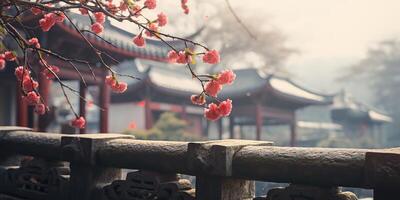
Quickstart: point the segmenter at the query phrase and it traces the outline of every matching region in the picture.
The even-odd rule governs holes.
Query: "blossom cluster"
[[[188,0],[181,0],[181,7],[183,10],[185,14],[189,14],[189,7],[187,6]]]
[[[145,47],[146,43],[145,39],[143,36],[143,31],[146,36],[150,38],[153,37],[157,37],[158,35],[159,28],[165,26],[168,22],[168,18],[166,14],[162,12],[161,12],[157,15],[157,19],[152,20],[148,20],[147,22],[140,33],[135,36],[132,41],[138,47]],[[156,8],[157,2],[156,4],[156,0],[146,0],[143,7],[141,9],[140,6],[138,11],[136,6],[136,11],[131,11],[131,13],[135,13],[134,17],[135,16],[140,16],[136,13],[139,13],[140,15],[140,11],[146,8],[148,9],[152,9]]]
[[[86,123],[86,121],[84,117],[80,116],[81,117],[76,117],[75,119],[71,121],[71,125],[77,128],[81,129],[85,127]]]
[[[41,97],[38,91],[39,83],[31,76],[31,71],[28,67],[24,66],[19,66],[15,68],[14,74],[16,78],[17,82],[21,87],[22,93],[22,100],[30,106],[34,106],[34,112],[40,115],[45,114],[48,109],[41,99]],[[48,79],[53,79],[57,74],[60,70],[59,67],[53,65],[49,65],[46,63],[40,63],[45,66],[45,69],[40,72],[42,75]],[[3,70],[6,66],[6,61],[12,62],[17,61],[17,57],[14,53],[10,51],[6,51],[0,55],[0,70]],[[71,122],[72,125],[79,128],[83,128],[86,122],[82,117],[78,117]],[[32,38],[27,41],[28,45],[32,48],[40,48],[40,44],[38,38]]]
[[[232,106],[232,101],[229,99],[226,100],[221,102],[217,105],[214,103],[210,103],[208,106],[208,108],[205,108],[204,115],[207,119],[214,121],[224,116],[229,116],[230,112],[231,114]]]
[[[22,90],[23,94],[22,98],[28,105],[36,107],[34,109],[34,110],[37,114],[41,115],[45,114],[46,110],[46,106],[41,102],[41,99],[39,94],[37,91],[39,84],[36,80],[33,79],[31,75],[31,71],[27,68],[23,66],[17,66],[14,73],[18,81],[18,85],[19,83],[22,87]]]
[[[217,95],[222,89],[224,85],[230,85],[235,81],[236,77],[235,73],[231,70],[224,70],[219,73],[213,76],[205,76],[211,78],[205,83],[202,94],[196,95],[192,95],[191,98],[192,103],[196,105],[206,105],[206,96],[216,99]],[[185,64],[189,65],[195,61],[196,56],[202,55],[202,62],[209,64],[216,64],[220,62],[220,56],[218,50],[208,50],[202,53],[196,53],[189,49],[185,49],[180,51],[172,50],[168,52],[167,56],[168,62],[172,63]],[[224,101],[219,101],[218,105],[214,103],[210,103],[204,110],[204,115],[207,119],[212,120],[217,120],[222,117],[227,116],[231,113],[232,107],[232,100],[228,99]]]
[[[235,79],[236,77],[236,76],[232,70],[224,70],[218,74],[216,78],[210,81],[205,84],[205,90],[207,93],[208,94],[213,97],[217,97],[217,95],[222,89],[223,85],[231,85]]]
[[[200,55],[203,54],[203,55],[202,59],[204,63],[212,64],[216,64],[220,62],[220,56],[217,50],[210,50],[204,53],[197,54],[190,50],[191,49],[186,48],[185,50],[179,51],[172,50],[168,52],[167,56],[168,62],[173,63],[184,64],[188,64],[192,63],[195,58],[196,55]]]
[[[31,71],[27,67],[19,66],[15,68],[14,73],[18,82],[21,86],[23,95],[22,98],[27,104],[35,107],[34,111],[38,114],[41,115],[45,114],[46,110],[46,106],[41,101],[39,93],[37,91],[38,86],[39,88],[39,84],[31,75]],[[54,77],[54,73],[57,73],[60,69],[56,66],[50,66],[48,69],[41,72],[44,76],[50,79]],[[5,53],[0,55],[0,58],[3,58],[8,61],[15,61],[18,59],[13,52],[7,51]],[[38,38],[31,38],[26,42],[33,48],[40,48],[40,44]]]
[[[6,61],[14,61],[16,58],[13,52],[7,51],[1,54],[0,55],[0,70],[4,70],[6,66]]]
[[[41,115],[45,113],[45,108],[44,104],[40,103],[40,98],[39,94],[35,91],[39,85],[38,81],[33,80],[30,74],[31,72],[27,69],[26,69],[22,66],[18,66],[20,67],[15,68],[15,75],[18,81],[18,84],[21,85],[21,86],[24,96],[22,96],[23,100],[27,102],[29,106],[30,105],[35,106],[35,112]],[[1,54],[0,55],[0,60],[1,66],[0,66],[2,70],[6,67],[6,61],[10,61],[10,62],[18,60],[14,53],[10,51],[7,51]]]
[[[205,105],[206,101],[205,95],[207,95],[215,98],[222,89],[223,85],[229,85],[233,83],[236,77],[236,76],[232,70],[224,70],[218,74],[211,80],[205,84],[204,88],[204,92],[199,95],[192,95],[191,98],[192,103],[198,105]],[[204,110],[204,116],[208,119],[213,121],[217,120],[222,117],[227,116],[231,113],[232,107],[232,100],[228,99],[224,101],[218,103],[220,104],[210,103]]]
[[[198,105],[202,105],[206,104],[206,95],[216,99],[217,95],[222,89],[224,85],[231,85],[234,81],[236,77],[235,73],[231,70],[224,70],[216,75],[212,76],[205,75],[211,79],[204,84],[204,90],[201,94],[197,95],[192,95],[191,98],[192,103]],[[208,50],[202,53],[196,53],[191,50],[187,48],[180,51],[172,50],[168,52],[167,57],[168,62],[172,63],[185,64],[190,65],[191,63],[195,63],[196,56],[202,55],[202,62],[209,64],[218,64],[220,61],[220,56],[218,50]],[[230,114],[232,107],[232,100],[228,99],[222,102],[218,101],[220,104],[210,103],[204,110],[204,115],[207,119],[212,120],[218,120],[220,117],[227,116]]]
[[[43,16],[39,21],[39,25],[42,30],[42,31],[46,32],[50,30],[56,23],[62,23],[65,19],[66,18],[64,13],[60,11],[58,11],[47,13],[37,7],[33,7],[32,6],[31,11],[34,15],[39,15],[43,14]],[[46,4],[46,7],[52,7],[53,5],[49,3],[50,4]]]
[[[108,75],[107,77],[106,75],[105,82],[106,84],[111,87],[112,91],[116,93],[124,93],[127,89],[127,83],[120,81],[118,81],[114,75]]]

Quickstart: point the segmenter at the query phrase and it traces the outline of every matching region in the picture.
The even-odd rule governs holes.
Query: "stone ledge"
[[[248,146],[270,146],[274,143],[267,141],[239,140],[232,139],[234,140],[222,140],[202,142],[192,142],[188,143],[188,157],[187,162],[190,170],[200,174],[204,174],[220,176],[232,176],[232,161],[235,154],[237,152],[242,148]]]

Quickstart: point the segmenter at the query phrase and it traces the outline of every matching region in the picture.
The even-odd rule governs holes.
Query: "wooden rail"
[[[178,142],[137,140],[130,136],[115,134],[99,134],[67,135],[51,133],[40,133],[17,127],[0,127],[0,150],[3,160],[16,154],[34,156],[33,160],[24,158],[24,161],[19,168],[4,166],[0,178],[0,194],[16,197],[32,199],[54,199],[54,195],[59,199],[193,199],[210,200],[253,199],[288,200],[297,195],[305,195],[304,199],[355,199],[354,194],[338,190],[339,186],[373,189],[375,200],[396,199],[395,192],[400,186],[400,149],[347,149],[274,147],[271,142],[263,141],[233,140],[222,140],[202,142]],[[267,197],[254,197],[254,180],[273,182],[291,183],[289,187],[270,190]],[[184,174],[196,176],[195,191],[188,181],[180,178],[176,174]],[[129,174],[125,179],[121,175],[121,168],[140,170]],[[58,161],[67,161],[68,165],[62,164]]]

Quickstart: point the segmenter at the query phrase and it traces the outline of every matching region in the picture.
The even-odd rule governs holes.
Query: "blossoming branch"
[[[17,56],[15,49],[4,49],[0,51],[0,70],[4,70],[7,62],[15,62],[19,65],[15,69],[15,75],[22,88],[21,93],[23,100],[33,107],[37,114],[44,115],[49,109],[41,97],[38,90],[39,84],[37,80],[37,70],[31,67],[29,58],[36,57],[38,64],[44,68],[39,72],[49,79],[53,79],[60,84],[63,93],[75,117],[71,122],[72,126],[79,128],[85,127],[86,121],[83,116],[79,116],[73,107],[65,90],[70,90],[81,98],[78,92],[64,83],[58,75],[62,67],[49,64],[47,58],[52,57],[70,63],[81,77],[82,81],[85,82],[83,77],[75,66],[75,62],[88,65],[90,69],[92,63],[88,61],[65,57],[42,47],[37,37],[28,37],[25,28],[18,28],[22,23],[23,17],[28,16],[37,19],[38,28],[43,32],[48,32],[58,23],[62,23],[67,20],[88,46],[92,49],[101,65],[108,70],[109,74],[104,80],[114,93],[122,93],[127,90],[128,84],[119,80],[120,76],[130,76],[119,73],[104,61],[104,57],[111,57],[95,47],[86,37],[83,33],[88,32],[104,40],[101,36],[104,31],[104,24],[107,18],[122,22],[126,21],[139,28],[139,30],[132,39],[132,43],[141,48],[146,48],[146,38],[160,40],[171,49],[166,56],[169,62],[186,65],[192,76],[201,83],[202,89],[201,94],[195,94],[190,97],[193,104],[204,106],[204,116],[211,121],[230,114],[233,102],[229,99],[222,101],[216,98],[223,86],[231,84],[235,79],[235,74],[230,70],[225,70],[217,74],[198,74],[193,70],[192,65],[198,57],[205,63],[214,65],[220,62],[220,56],[217,50],[212,50],[197,42],[171,35],[162,32],[161,28],[167,25],[169,20],[167,15],[163,12],[158,13],[156,18],[152,19],[142,14],[144,10],[153,12],[157,5],[156,0],[50,0],[3,0],[0,4],[0,37],[11,36],[16,42],[23,53]],[[90,30],[79,30],[71,19],[70,14],[73,10],[83,16],[87,17],[91,23]],[[179,49],[168,43],[166,39],[180,40],[187,48]],[[183,13],[189,14],[188,0],[181,0],[180,5]],[[188,48],[189,45],[196,48]],[[208,105],[206,99],[210,99]]]

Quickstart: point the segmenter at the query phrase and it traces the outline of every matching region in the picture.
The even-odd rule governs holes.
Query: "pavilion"
[[[132,120],[144,124],[144,126],[138,125],[137,128],[151,128],[153,123],[161,112],[167,111],[179,113],[184,119],[189,120],[191,126],[190,130],[207,137],[210,123],[204,119],[202,107],[192,105],[189,99],[190,95],[201,93],[201,88],[198,82],[192,79],[188,70],[182,65],[175,65],[152,61],[137,59],[131,62],[121,63],[120,69],[126,69],[125,73],[139,74],[140,80],[133,80],[129,82],[128,91],[123,94],[112,95],[111,106],[116,114],[112,118],[118,118],[118,124],[125,126]],[[296,84],[289,79],[270,74],[266,74],[256,69],[249,68],[235,71],[237,78],[233,85],[227,86],[223,89],[219,97],[232,99],[234,108],[229,119],[229,126],[230,138],[234,137],[234,126],[251,125],[256,127],[256,138],[260,140],[263,125],[289,125],[291,133],[291,144],[294,146],[296,138],[296,121],[295,110],[314,105],[327,105],[331,104],[332,97],[312,92]],[[222,120],[218,120],[218,127],[219,137],[222,138],[223,127]],[[135,102],[141,102],[136,103],[136,107],[141,106],[143,109],[135,109]],[[120,127],[114,130],[118,131],[124,127]],[[127,106],[131,106],[131,109],[127,109]],[[142,117],[144,121],[137,119]]]
[[[126,127],[131,119],[130,114],[136,116],[138,128],[151,128],[154,122],[162,112],[169,111],[180,113],[181,117],[189,122],[190,130],[197,134],[208,135],[209,123],[203,117],[203,108],[190,105],[189,96],[200,92],[200,86],[182,66],[171,65],[167,63],[166,55],[169,49],[162,42],[154,40],[146,40],[147,48],[136,48],[131,41],[134,35],[112,21],[105,21],[105,32],[101,35],[106,41],[89,33],[83,33],[95,48],[115,58],[115,60],[105,56],[104,62],[122,74],[133,75],[141,80],[125,79],[129,84],[128,91],[123,94],[110,95],[110,90],[104,83],[104,77],[109,74],[101,65],[90,47],[86,45],[81,45],[85,42],[75,29],[88,29],[90,22],[85,18],[77,14],[69,13],[75,26],[66,21],[53,27],[50,32],[44,33],[39,30],[33,34],[39,37],[42,46],[66,57],[70,57],[89,61],[93,67],[92,71],[87,65],[77,63],[73,66],[67,62],[61,61],[52,57],[46,58],[50,64],[59,66],[61,70],[58,76],[63,80],[80,82],[79,95],[83,97],[87,96],[87,89],[80,76],[76,71],[75,67],[79,70],[87,85],[98,89],[97,101],[99,106],[103,109],[99,114],[99,132],[110,132],[109,126]],[[220,96],[224,98],[231,98],[234,103],[234,109],[229,120],[230,137],[234,137],[233,131],[235,126],[251,125],[256,127],[256,138],[261,139],[262,126],[285,124],[290,126],[291,134],[291,144],[295,145],[296,135],[296,121],[295,110],[314,105],[327,105],[331,103],[331,97],[310,91],[296,84],[289,79],[261,72],[255,69],[236,70],[237,79],[233,85],[225,87]],[[20,89],[13,75],[13,66],[9,66],[5,71],[0,72],[2,86],[7,86],[0,89],[6,91],[0,101],[9,115],[8,124],[15,120],[16,125],[36,128],[40,131],[45,131],[48,125],[47,121],[52,118],[51,113],[39,117],[36,124],[33,110],[26,105],[21,99],[20,92],[15,92]],[[39,90],[45,102],[51,105],[50,88],[56,82],[48,80],[40,75],[38,80],[40,85]],[[80,116],[86,116],[87,103],[80,99],[79,104],[79,112]],[[25,24],[35,25],[39,19],[33,17],[26,17]],[[218,127],[219,137],[222,138],[223,127],[222,120],[218,120]],[[167,41],[172,45],[179,48],[185,45],[178,41]],[[186,38],[191,39],[201,32],[201,29]],[[8,42],[8,46],[18,49],[12,42]],[[109,120],[109,112],[113,112],[117,115],[111,114],[112,124]],[[39,72],[42,66],[33,66]],[[127,109],[126,105],[131,105],[132,110]],[[86,129],[81,129],[79,133],[85,133]],[[143,115],[138,114],[142,109]],[[10,95],[16,99],[9,99]],[[135,113],[135,109],[140,111]]]
[[[344,91],[343,91],[334,97],[334,102],[332,106],[331,113],[331,117],[333,122],[337,123],[342,125],[344,133],[348,136],[353,137],[357,137],[367,135],[365,134],[378,135],[376,134],[382,135],[382,125],[388,123],[392,122],[392,118],[388,115],[378,110],[371,107],[358,102],[353,99]]]
[[[85,42],[76,29],[83,30],[83,29],[90,30],[90,22],[87,18],[75,13],[71,12],[67,14],[72,18],[72,24],[66,20],[62,23],[58,23],[48,32],[43,32],[40,30],[33,30],[33,35],[37,36],[41,42],[41,46],[65,57],[88,61],[92,66],[91,70],[87,64],[74,63],[74,66],[69,63],[50,56],[46,59],[49,64],[59,66],[61,71],[58,74],[61,80],[68,81],[80,81],[79,94],[82,98],[87,96],[87,89],[85,85],[93,87],[97,87],[98,91],[98,106],[102,108],[100,115],[99,132],[108,132],[108,117],[110,98],[110,90],[104,83],[104,79],[108,72],[97,59],[94,51]],[[166,57],[168,50],[165,44],[157,40],[146,39],[146,48],[138,48],[132,43],[132,39],[135,35],[122,29],[118,22],[107,20],[104,25],[105,31],[101,34],[101,38],[87,32],[83,32],[83,35],[92,43],[94,47],[108,55],[103,57],[105,63],[119,72],[118,68],[114,68],[118,63],[127,60],[133,60],[137,58],[162,62],[166,62]],[[0,119],[0,123],[9,124],[34,128],[40,131],[45,131],[48,125],[46,122],[49,118],[53,118],[50,113],[40,116],[36,121],[33,109],[23,102],[19,91],[20,89],[14,76],[14,67],[11,63],[7,63],[7,69],[0,72],[0,91],[4,94],[0,98],[0,108],[4,108],[4,113],[5,119]],[[39,91],[45,103],[49,103],[51,94],[50,89],[52,84],[57,83],[47,79],[39,73],[38,73]],[[39,16],[27,15],[24,18],[24,25],[36,26],[38,22]],[[86,117],[86,103],[80,98],[79,107],[79,114]],[[11,38],[6,38],[6,45],[18,53],[18,48]],[[167,42],[177,48],[182,47],[183,43],[176,40]],[[37,72],[41,71],[42,67],[38,65],[32,67]],[[201,31],[200,30],[185,38],[190,39]],[[81,129],[79,133],[86,133],[85,129]],[[86,80],[82,81],[81,76]],[[21,28],[17,24],[16,27]],[[79,70],[80,74],[76,72]]]

